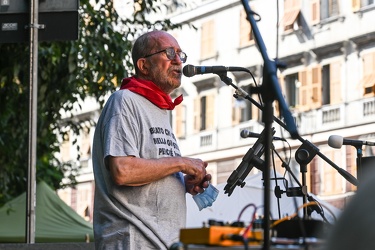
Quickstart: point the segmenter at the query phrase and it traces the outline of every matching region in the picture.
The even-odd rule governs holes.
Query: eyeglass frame
[[[174,48],[172,47],[168,47],[168,48],[158,51],[148,55],[143,56],[143,58],[146,58],[160,53],[165,52],[168,59],[170,60],[174,60],[177,54],[182,63],[185,63],[187,61],[187,57],[186,53],[182,51],[176,52]],[[169,49],[170,53],[172,50],[174,55],[169,56],[168,51]],[[185,56],[181,57],[181,54]]]

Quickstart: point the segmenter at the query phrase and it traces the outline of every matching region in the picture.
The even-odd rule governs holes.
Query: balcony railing
[[[375,100],[371,100],[367,101],[364,101],[363,104],[363,115],[364,117],[373,116],[375,115]]]
[[[303,135],[321,133],[327,131],[333,131],[339,129],[367,124],[375,121],[375,98],[367,98],[348,103],[344,103],[336,105],[330,105],[306,112],[300,112],[292,111],[297,124],[299,134],[303,137]],[[180,140],[180,145],[185,154],[198,154],[208,152],[213,152],[219,150],[223,150],[247,145],[252,143],[251,137],[245,140],[240,137],[240,133],[242,129],[246,129],[256,133],[261,133],[264,126],[256,121],[248,121],[232,127],[219,128],[215,130],[207,131],[202,131],[196,134],[188,136],[184,139]],[[277,132],[281,127],[276,123],[273,124]],[[288,132],[285,131],[284,135],[289,136]]]
[[[340,111],[340,107],[336,108],[334,108],[327,110],[322,110],[322,124],[332,123],[340,121],[340,116],[341,118]]]

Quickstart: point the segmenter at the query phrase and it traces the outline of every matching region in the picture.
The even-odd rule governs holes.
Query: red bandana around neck
[[[131,77],[123,79],[120,89],[127,89],[133,92],[141,95],[157,106],[162,109],[172,110],[179,104],[183,101],[183,96],[181,95],[177,97],[173,102],[171,97],[164,92],[156,85],[151,81],[139,79],[133,76]]]

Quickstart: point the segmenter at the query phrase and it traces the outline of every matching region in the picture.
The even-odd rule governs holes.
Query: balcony
[[[354,127],[371,123],[375,121],[375,98],[365,98],[360,100],[359,100],[348,103],[343,103],[338,105],[334,105],[324,106],[322,108],[306,112],[294,114],[298,117],[300,124],[298,124],[299,131],[301,135],[308,134],[313,134],[328,131],[350,127]]]
[[[300,136],[322,133],[352,127],[356,127],[375,122],[375,98],[367,98],[348,103],[344,103],[336,105],[328,105],[311,111],[299,113],[295,111],[293,112],[298,128]],[[240,133],[243,128],[256,133],[261,133],[263,129],[263,125],[255,121],[249,121],[232,127],[218,128],[216,130],[204,131],[191,135],[186,136],[186,139],[180,139],[180,146],[184,155],[210,154],[214,153],[218,158],[233,157],[230,153],[235,153],[237,149],[255,142],[257,138],[248,138],[244,139],[240,137]],[[273,123],[276,130],[275,136],[280,136],[280,127],[277,123]],[[283,135],[289,138],[289,133],[284,130]]]

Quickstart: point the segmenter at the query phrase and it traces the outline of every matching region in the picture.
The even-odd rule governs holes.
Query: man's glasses
[[[174,60],[177,54],[182,63],[185,63],[187,59],[187,57],[186,53],[182,52],[183,51],[176,52],[174,48],[172,47],[170,47],[163,50],[159,51],[158,51],[154,53],[144,56],[144,58],[146,58],[160,53],[165,52],[168,59],[170,60]]]

